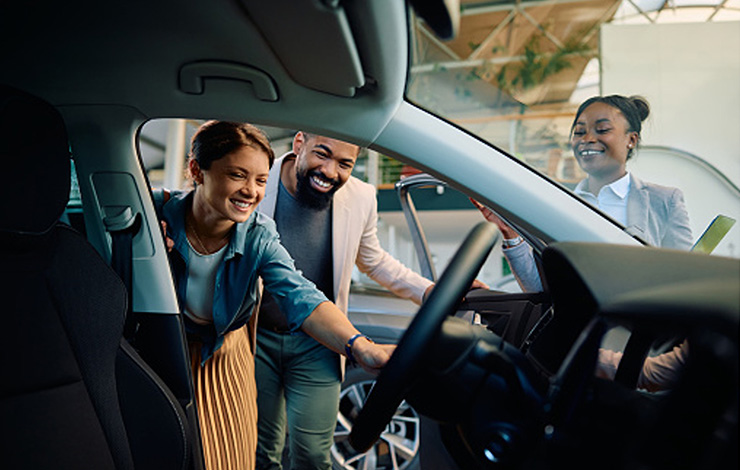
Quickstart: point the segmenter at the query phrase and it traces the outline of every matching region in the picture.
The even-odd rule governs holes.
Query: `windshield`
[[[554,2],[488,2],[463,0],[459,34],[454,40],[442,42],[420,20],[412,19],[412,60],[406,91],[407,100],[463,128],[578,195],[624,226],[627,232],[657,246],[690,249],[718,215],[740,219],[740,161],[737,157],[740,135],[740,0],[709,1],[700,6],[641,1],[565,0]],[[483,218],[470,202],[465,188],[436,185],[409,189],[429,249],[424,252],[394,189],[396,184],[419,170],[370,148],[361,150],[352,174],[376,187],[378,204],[377,234],[383,248],[407,266],[427,276],[421,266],[428,263],[440,274],[469,229]],[[143,127],[139,143],[152,185],[173,188],[187,186],[185,158],[190,137],[202,121],[155,120]],[[624,128],[625,123],[614,117],[612,124],[621,127],[615,143],[599,133],[604,125],[588,113],[571,135],[571,129],[578,106],[592,96],[642,96],[650,107],[636,139]],[[621,144],[624,157],[630,144],[632,156],[623,165],[632,178],[595,193],[576,187],[590,177],[585,159],[611,158],[611,149]],[[478,277],[496,290],[515,291],[521,288],[500,243]],[[729,231],[713,249],[713,254],[740,258],[740,224],[729,225]],[[278,156],[289,151],[295,130],[264,127]],[[591,141],[580,162],[572,148],[572,136],[588,134]],[[668,189],[647,189],[640,203],[633,202],[641,184]],[[373,284],[368,277],[356,270],[352,279],[358,284]],[[639,208],[638,220],[630,204]]]
[[[573,191],[649,244],[689,250],[719,214],[736,220],[740,215],[740,162],[738,158],[740,118],[740,0],[703,0],[667,2],[659,0],[587,0],[531,2],[462,1],[459,35],[446,43],[436,38],[421,20],[415,20],[411,39],[412,61],[406,92],[408,100],[460,126]],[[740,258],[740,230],[734,226],[715,247],[712,253]],[[574,118],[581,104],[593,96],[622,95],[624,102],[596,102],[584,108],[574,128]],[[634,105],[633,96],[640,96],[647,112],[623,109],[622,104]],[[636,197],[646,193],[639,205],[644,214],[636,215]]]

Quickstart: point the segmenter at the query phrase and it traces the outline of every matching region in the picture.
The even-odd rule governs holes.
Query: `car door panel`
[[[474,322],[481,324],[515,346],[521,348],[539,320],[550,307],[550,296],[543,292],[531,293],[509,293],[483,289],[476,289],[468,293],[460,308],[460,312],[473,312]]]

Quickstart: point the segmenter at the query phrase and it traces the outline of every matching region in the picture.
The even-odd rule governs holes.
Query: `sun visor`
[[[324,92],[336,95],[350,97],[354,96],[356,89],[364,85],[365,80],[360,59],[345,11],[338,1],[252,0],[239,0],[263,35],[292,78],[301,85]],[[288,10],[291,14],[285,15]]]

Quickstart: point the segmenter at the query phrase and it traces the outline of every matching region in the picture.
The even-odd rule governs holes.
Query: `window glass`
[[[82,199],[74,160],[70,159],[71,170],[70,172],[71,176],[69,200],[61,219],[64,222],[70,225],[84,235],[86,234],[84,222]]]
[[[421,21],[415,21],[411,39],[412,61],[406,91],[408,100],[457,124],[573,191],[596,170],[580,164],[572,147],[571,128],[578,106],[589,97],[613,94],[644,97],[651,108],[625,169],[641,181],[681,190],[691,233],[686,250],[696,241],[718,214],[740,219],[740,161],[735,153],[740,144],[740,87],[740,10],[736,1],[702,0],[676,2],[615,0],[587,0],[568,2],[482,2],[462,1],[460,33],[455,39],[445,42],[438,40]],[[633,235],[634,218],[627,217],[628,199],[622,199],[622,207],[613,211],[598,190],[589,201],[622,222]],[[740,227],[736,224],[714,250],[714,254],[740,258]],[[675,217],[667,217],[647,241],[657,245],[667,243],[664,229]],[[603,143],[593,143],[591,152],[605,153]],[[659,207],[652,207],[652,216],[661,216]],[[666,205],[677,204],[675,198],[666,197]]]
[[[353,176],[374,185],[378,192],[378,237],[382,247],[397,259],[414,271],[420,272],[418,258],[399,204],[394,184],[406,175],[418,172],[396,160],[368,149],[362,149],[352,172]],[[139,146],[142,161],[152,188],[187,189],[193,188],[187,175],[187,160],[191,138],[203,121],[171,119],[158,119],[149,121],[143,126],[139,134]],[[258,125],[267,135],[277,158],[291,150],[295,130],[270,127]],[[379,285],[355,268],[352,281],[357,285],[380,290]]]

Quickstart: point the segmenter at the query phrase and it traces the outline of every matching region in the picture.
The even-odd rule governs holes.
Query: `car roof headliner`
[[[308,1],[299,3],[283,0],[265,9],[259,0],[224,0],[216,2],[136,1],[115,5],[87,0],[73,2],[4,2],[0,10],[4,48],[2,54],[2,81],[37,95],[59,106],[98,105],[119,105],[133,107],[146,118],[163,117],[212,118],[246,120],[269,125],[310,129],[310,122],[340,136],[345,135],[369,142],[379,133],[402,99],[408,65],[407,22],[404,2],[392,0],[343,2],[339,9],[344,11],[352,33],[343,37],[332,33],[320,14],[331,10],[322,4]],[[183,65],[201,61],[243,64],[265,73],[274,84],[279,99],[273,103],[256,98],[249,83],[230,80],[206,81],[204,94],[185,94],[179,85],[179,75]],[[356,48],[365,84],[355,90],[354,96],[342,96],[331,83],[324,87],[306,83],[301,73],[321,68],[320,76],[329,79],[352,65],[341,59],[342,50]],[[253,19],[271,17],[277,7],[294,14],[260,22],[260,29]],[[291,57],[279,57],[274,51],[293,56],[291,67]],[[292,34],[280,34],[288,24]]]

